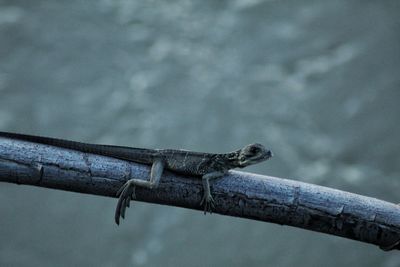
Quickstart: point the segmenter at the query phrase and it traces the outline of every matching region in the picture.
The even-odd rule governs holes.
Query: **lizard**
[[[262,145],[258,143],[249,144],[240,149],[227,153],[207,153],[178,149],[156,149],[136,148],[123,146],[92,144],[62,139],[39,136],[6,132],[0,132],[0,137],[8,138],[54,146],[79,151],[85,153],[90,153],[143,164],[150,165],[151,168],[149,180],[144,180],[133,178],[127,180],[118,191],[116,196],[119,197],[114,218],[117,225],[120,223],[120,218],[124,219],[126,208],[130,206],[130,201],[135,199],[135,190],[136,186],[152,189],[157,188],[164,170],[166,169],[176,173],[197,177],[201,178],[203,187],[203,195],[199,206],[204,206],[204,213],[211,212],[215,208],[214,201],[210,189],[210,180],[222,177],[231,169],[238,168],[242,168],[267,160],[273,156],[272,151],[267,149]]]

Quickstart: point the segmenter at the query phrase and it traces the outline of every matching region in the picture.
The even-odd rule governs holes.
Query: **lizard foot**
[[[211,194],[207,194],[205,193],[200,203],[200,206],[203,206],[204,204],[204,213],[205,215],[208,211],[211,215],[213,209],[215,208],[214,201],[214,200]]]
[[[130,201],[135,199],[135,186],[132,181],[128,181],[118,190],[117,195],[119,198],[116,209],[115,214],[115,221],[117,225],[119,225],[120,219],[120,217],[125,218],[125,214],[126,208],[130,206]]]

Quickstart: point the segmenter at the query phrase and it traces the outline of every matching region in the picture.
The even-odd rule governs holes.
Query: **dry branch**
[[[213,182],[212,190],[216,205],[215,213],[293,226],[310,230],[339,236],[377,245],[389,249],[400,249],[400,206],[380,200],[329,188],[296,181],[235,171],[231,171],[228,175]],[[51,188],[104,196],[115,197],[117,191],[129,177],[145,179],[149,176],[149,166],[102,156],[49,146],[4,138],[0,138],[0,181]],[[159,188],[155,190],[137,188],[136,193],[137,200],[141,201],[201,210],[199,205],[202,195],[201,179],[181,176],[166,171],[161,180]]]

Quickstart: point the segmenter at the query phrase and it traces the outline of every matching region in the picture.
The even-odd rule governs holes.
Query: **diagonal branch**
[[[348,238],[377,245],[388,250],[393,249],[400,249],[400,206],[380,200],[329,188],[296,181],[235,171],[231,171],[228,175],[213,182],[212,190],[216,206],[215,212],[220,214],[257,220],[292,226]],[[148,179],[149,175],[149,166],[97,155],[45,145],[4,138],[0,138],[0,181],[21,184],[113,197],[128,178]],[[136,193],[137,200],[141,201],[201,210],[199,205],[202,195],[201,179],[191,177],[185,177],[169,172],[165,172],[158,188],[153,190],[137,188]]]

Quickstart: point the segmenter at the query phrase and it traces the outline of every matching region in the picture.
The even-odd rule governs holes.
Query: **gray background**
[[[0,1],[0,130],[44,135],[91,142],[157,148],[178,148],[214,152],[229,151],[255,141],[268,145],[276,154],[273,160],[248,169],[253,172],[297,179],[400,203],[399,157],[400,65],[400,1],[341,1],[262,1],[258,0],[234,1]],[[117,228],[113,221],[115,199],[2,183],[0,187],[0,266],[244,266],[400,266],[400,256],[398,252],[385,253],[373,246],[344,239],[288,227],[217,215],[205,216],[200,212],[135,202],[122,225]]]

